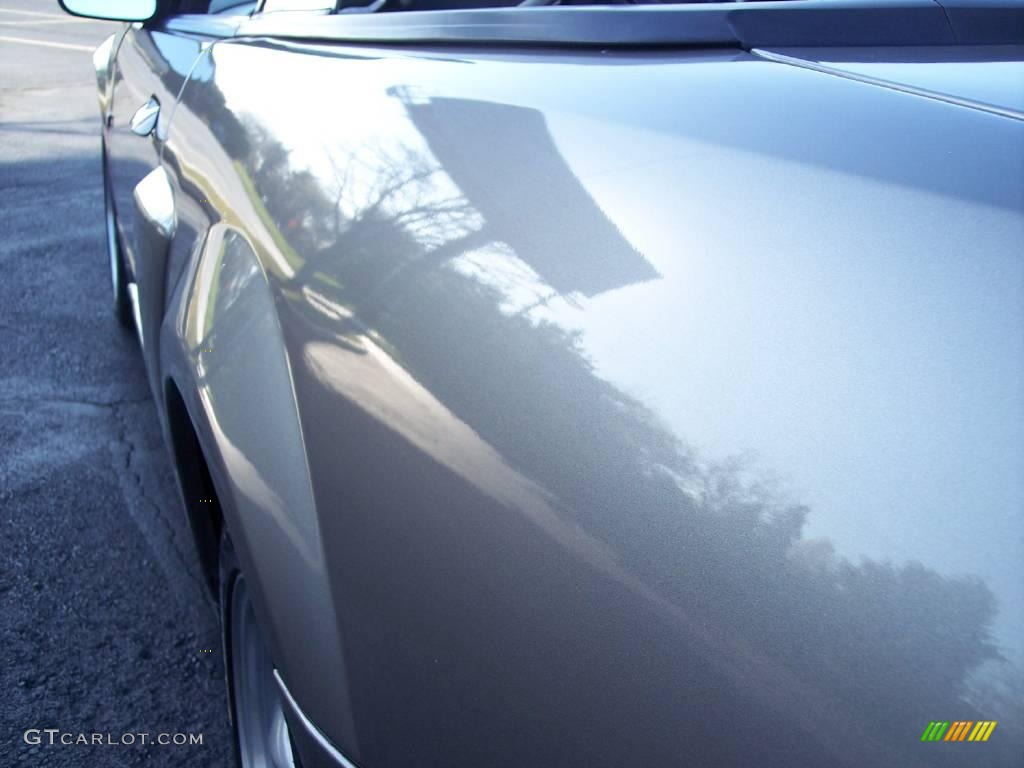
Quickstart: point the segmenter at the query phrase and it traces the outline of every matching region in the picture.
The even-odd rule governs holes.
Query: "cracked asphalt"
[[[119,328],[110,310],[110,288],[103,241],[98,114],[89,53],[115,26],[61,16],[56,3],[0,0],[0,766],[228,766],[231,760],[217,617],[197,578],[198,567],[134,337]],[[202,733],[203,745],[102,746],[26,744],[26,729],[57,728],[72,735],[169,733]]]

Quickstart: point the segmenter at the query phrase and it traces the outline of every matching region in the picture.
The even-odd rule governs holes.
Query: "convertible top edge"
[[[415,43],[460,44],[563,45],[577,47],[711,46],[752,47],[809,45],[820,46],[890,45],[894,46],[1024,44],[1024,3],[1020,0],[950,0],[940,3],[929,0],[769,0],[749,3],[705,3],[671,6],[506,8],[366,14],[315,15],[280,13],[225,24],[217,31],[221,36],[268,37],[362,43],[403,44]],[[209,17],[178,16],[163,22],[167,30],[189,33],[191,24],[202,24],[202,32],[209,34]]]

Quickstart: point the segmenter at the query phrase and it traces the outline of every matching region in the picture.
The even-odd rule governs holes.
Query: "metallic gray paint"
[[[96,75],[100,112],[103,117],[104,121],[109,110],[110,97],[112,85],[110,75],[113,54],[120,36],[113,34],[102,42],[93,53],[93,64]]]
[[[168,129],[163,161],[171,177],[178,223],[167,253],[158,376],[175,380],[194,420],[278,670],[302,712],[350,759],[362,765],[1017,765],[1022,749],[1024,462],[1024,122],[734,51],[640,52],[396,50],[251,40],[217,43],[194,69]],[[998,719],[987,744],[921,744],[920,734],[932,719]]]
[[[754,50],[762,57],[872,84],[1017,119],[1024,119],[1024,46],[983,46],[975,50],[965,47],[949,49],[934,47],[893,49],[863,48],[821,48]],[[822,53],[828,57],[829,61],[821,61]]]
[[[275,681],[294,722],[298,725],[298,729],[292,728],[293,738],[307,739],[315,743],[315,748],[324,759],[323,764],[332,766],[332,768],[355,768],[354,764],[338,751],[334,746],[304,714],[278,673],[274,671]]]

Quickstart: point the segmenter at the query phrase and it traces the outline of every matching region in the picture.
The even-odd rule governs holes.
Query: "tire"
[[[273,676],[273,666],[252,606],[248,585],[241,571],[230,539],[224,531],[221,538],[219,563],[220,583],[219,593],[229,710],[237,767],[242,768],[301,768],[297,755],[293,753],[292,741],[284,716],[281,695]]]
[[[132,328],[133,320],[133,314],[127,288],[128,282],[120,247],[114,210],[111,199],[106,167],[106,156],[104,148],[103,157],[104,219],[105,227],[106,243],[113,294],[113,314],[122,328]]]

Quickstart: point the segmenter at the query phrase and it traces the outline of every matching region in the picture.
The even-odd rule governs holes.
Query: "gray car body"
[[[248,27],[195,17],[127,27],[99,64],[107,163],[125,256],[137,288],[144,355],[206,569],[218,524],[201,498],[198,446],[292,704],[290,716],[305,763],[367,766],[1019,765],[1024,749],[1024,72],[1020,45],[744,49],[739,46],[658,48],[301,39],[330,18],[268,14]],[[931,721],[998,721],[987,743],[922,743],[921,733]],[[163,105],[153,136],[131,135],[130,114],[152,95]]]

